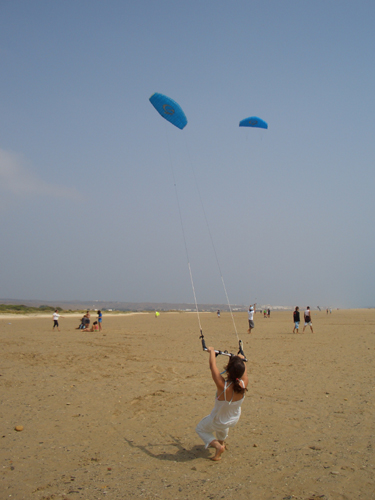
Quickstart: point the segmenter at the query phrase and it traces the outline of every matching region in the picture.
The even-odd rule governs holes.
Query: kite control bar
[[[230,353],[226,350],[224,351],[218,350],[214,350],[216,356],[220,355],[224,355],[230,357],[234,356],[234,354]],[[239,349],[237,355],[240,354],[244,357],[244,360],[246,363],[247,359],[243,351],[243,344],[241,340],[239,340]],[[208,350],[206,346],[206,345],[202,330],[199,330],[201,334],[199,338],[201,339],[202,345],[203,350],[206,351]]]

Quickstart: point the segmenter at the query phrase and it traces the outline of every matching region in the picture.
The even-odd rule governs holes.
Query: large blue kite
[[[154,93],[149,99],[151,103],[159,113],[160,115],[178,128],[183,129],[187,124],[187,119],[185,114],[180,106],[172,99],[162,94],[158,93]]]

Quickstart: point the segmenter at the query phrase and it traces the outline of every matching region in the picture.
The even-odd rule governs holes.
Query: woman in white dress
[[[221,459],[221,455],[225,450],[225,446],[224,442],[228,435],[229,428],[235,426],[239,419],[241,414],[241,406],[244,399],[248,384],[248,379],[245,362],[242,355],[232,356],[231,357],[226,368],[226,380],[220,373],[216,363],[216,355],[213,347],[209,347],[209,365],[213,379],[217,387],[217,391],[215,401],[215,405],[211,413],[200,421],[195,430],[205,443],[206,449],[209,445],[217,450],[212,460],[217,461]]]

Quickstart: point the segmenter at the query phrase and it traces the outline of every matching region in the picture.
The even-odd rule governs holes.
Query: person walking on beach
[[[311,332],[314,333],[313,331],[312,324],[310,307],[308,305],[307,308],[304,312],[304,325],[303,332],[304,332],[307,325],[311,326],[310,327]]]
[[[57,328],[60,333],[59,325],[58,321],[60,316],[58,313],[58,312],[57,308],[53,314],[53,327],[52,332],[57,326]]]
[[[224,379],[216,365],[216,355],[213,347],[208,347],[209,356],[209,365],[212,377],[217,389],[215,405],[211,413],[200,421],[196,428],[197,433],[205,443],[205,447],[211,447],[215,448],[216,452],[212,460],[217,461],[221,460],[221,456],[225,449],[225,440],[228,436],[229,428],[235,426],[239,419],[241,414],[241,406],[244,399],[248,384],[248,377],[244,360],[242,355],[235,356],[231,356],[226,369],[227,378]]]
[[[292,333],[299,333],[299,329],[300,315],[299,308],[297,305],[293,313],[294,328]]]
[[[248,333],[251,334],[252,329],[255,327],[254,320],[253,320],[255,308],[256,308],[256,302],[254,305],[250,305],[249,307],[248,314],[248,325],[249,323]]]
[[[99,331],[103,330],[102,329],[102,313],[100,309],[98,312],[98,318],[97,322],[98,320]]]

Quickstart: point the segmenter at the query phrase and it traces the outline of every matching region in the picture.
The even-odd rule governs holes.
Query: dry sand
[[[212,410],[215,389],[208,368],[208,355],[201,349],[196,315],[187,313],[163,314],[157,319],[151,314],[104,317],[102,333],[84,333],[75,329],[79,319],[67,316],[60,321],[61,332],[51,332],[52,318],[0,318],[1,360],[0,375],[1,393],[0,428],[2,474],[0,488],[0,499],[192,499],[374,499],[374,401],[375,309],[313,313],[314,333],[293,334],[292,312],[272,312],[270,320],[255,314],[255,328],[251,336],[246,333],[247,315],[240,312],[234,316],[249,359],[250,382],[240,421],[229,433],[227,450],[218,464],[209,460],[214,450],[205,450],[194,430],[199,420]],[[222,313],[220,320],[213,314],[202,314],[201,319],[207,345],[236,351],[236,339],[229,314]],[[217,359],[221,367],[227,359],[222,356]],[[23,425],[21,433],[14,430],[16,425]]]

